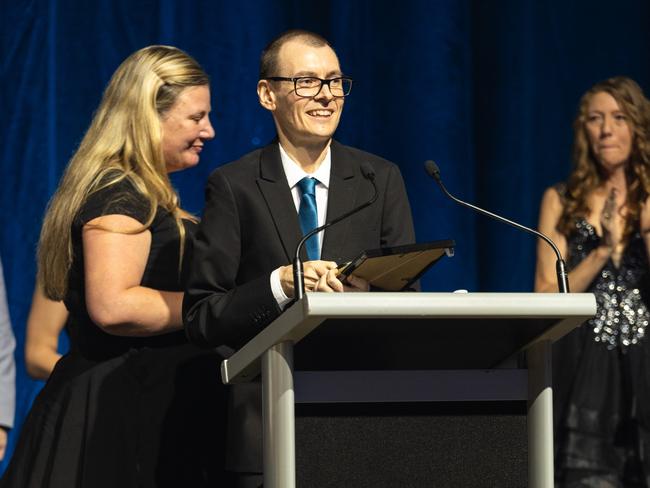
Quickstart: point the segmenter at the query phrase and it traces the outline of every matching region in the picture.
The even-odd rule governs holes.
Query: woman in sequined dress
[[[649,103],[639,86],[630,78],[616,77],[598,83],[583,95],[574,125],[574,168],[567,181],[546,190],[541,205],[539,229],[554,239],[567,259],[571,292],[594,292],[598,306],[597,315],[554,346],[554,375],[556,475],[557,487],[650,487],[650,343],[645,336],[648,332],[650,280],[648,253],[650,246],[650,153],[648,134],[650,124]],[[538,244],[535,291],[556,292],[555,256],[547,245]]]

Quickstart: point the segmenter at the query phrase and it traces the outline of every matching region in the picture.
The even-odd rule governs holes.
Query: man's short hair
[[[297,39],[312,47],[320,47],[327,46],[332,47],[328,41],[322,36],[310,31],[299,29],[292,29],[281,34],[270,42],[262,52],[260,62],[260,70],[259,79],[262,79],[273,76],[278,76],[278,55],[281,48],[284,44],[292,40]]]

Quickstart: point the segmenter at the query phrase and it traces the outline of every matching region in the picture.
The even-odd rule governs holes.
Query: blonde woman
[[[561,341],[554,349],[556,444],[556,482],[560,487],[650,487],[650,344],[647,337],[650,318],[650,271],[648,261],[650,246],[650,154],[649,140],[650,118],[648,103],[639,86],[630,78],[616,77],[597,84],[583,95],[574,125],[574,168],[567,181],[548,189],[542,199],[539,229],[553,238],[567,258],[570,286],[572,292],[593,292],[599,305],[596,317]],[[537,291],[557,291],[554,270],[555,257],[544,244],[539,243],[535,287]]]
[[[14,456],[0,487],[110,487],[215,486],[222,455],[220,451],[221,408],[218,375],[219,357],[188,345],[182,330],[181,308],[184,271],[190,258],[195,220],[180,207],[167,174],[197,165],[204,143],[215,136],[209,119],[210,97],[208,78],[196,61],[175,47],[149,46],[130,55],[113,74],[89,128],[65,172],[46,213],[39,245],[39,276],[46,298],[63,301],[69,312],[70,352],[59,360],[26,421]]]

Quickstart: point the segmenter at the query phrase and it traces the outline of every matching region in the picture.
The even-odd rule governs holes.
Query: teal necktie
[[[318,226],[318,220],[317,207],[315,195],[315,187],[319,180],[310,177],[306,177],[301,180],[297,184],[300,190],[301,194],[299,213],[299,220],[303,236]],[[320,259],[320,253],[318,236],[317,234],[307,239],[306,246],[307,254],[309,260],[316,260]]]

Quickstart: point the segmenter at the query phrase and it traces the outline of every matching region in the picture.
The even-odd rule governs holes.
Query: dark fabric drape
[[[4,265],[11,316],[18,343],[18,427],[40,385],[27,379],[23,362],[24,329],[34,281],[36,243],[43,211],[69,158],[81,138],[111,73],[129,53],[156,42],[179,46],[196,57],[212,77],[214,140],[206,146],[199,167],[173,176],[186,208],[200,214],[206,177],[216,167],[270,141],[275,132],[269,115],[258,105],[255,92],[260,51],[271,38],[287,28],[300,27],[323,33],[337,49],[343,69],[356,80],[347,104],[337,139],[395,161],[402,169],[412,205],[419,241],[450,238],[457,240],[456,256],[437,265],[422,282],[424,290],[529,291],[532,286],[535,241],[531,237],[474,215],[445,200],[421,167],[425,159],[435,159],[451,192],[528,225],[536,225],[539,199],[545,187],[565,177],[569,167],[571,124],[580,94],[598,80],[621,73],[633,77],[644,87],[650,87],[650,65],[648,61],[650,4],[644,0],[623,0],[612,4],[603,0],[550,1],[524,0],[405,0],[401,1],[345,0],[306,2],[294,0],[196,1],[150,0],[100,0],[89,2],[66,0],[0,0],[0,170],[3,178],[0,199],[0,251]],[[10,451],[17,435],[11,435]]]

